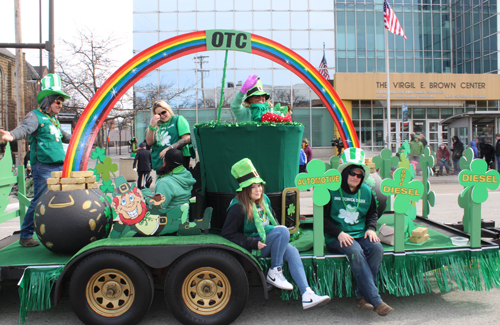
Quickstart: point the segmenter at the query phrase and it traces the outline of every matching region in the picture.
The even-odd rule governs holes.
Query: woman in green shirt
[[[150,124],[146,136],[146,143],[151,146],[152,152],[152,167],[157,172],[163,165],[163,158],[168,150],[173,149],[177,149],[182,151],[184,157],[183,164],[185,168],[189,168],[190,156],[188,144],[191,142],[190,130],[188,121],[182,116],[174,114],[170,106],[164,100],[159,100],[154,103],[152,108],[153,116],[150,121]]]

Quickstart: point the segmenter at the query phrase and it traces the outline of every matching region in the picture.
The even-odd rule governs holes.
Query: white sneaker
[[[331,298],[330,297],[326,295],[324,296],[320,296],[316,295],[312,289],[308,287],[305,292],[302,296],[302,302],[303,308],[304,310],[312,308],[316,306],[322,306],[330,302]]]
[[[277,267],[269,269],[267,276],[267,282],[280,289],[287,290],[293,290],[293,285],[287,281],[283,274],[282,269],[281,267]]]

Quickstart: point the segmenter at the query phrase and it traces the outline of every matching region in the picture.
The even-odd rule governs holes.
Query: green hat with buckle
[[[37,103],[40,104],[44,98],[50,95],[59,95],[65,99],[72,98],[62,91],[62,87],[61,80],[60,76],[56,74],[47,74],[41,81],[41,92],[37,96]]]
[[[130,191],[131,191],[132,188],[136,187],[136,185],[135,183],[129,184],[125,178],[124,176],[120,176],[115,179],[115,189],[114,194],[117,195],[122,195]]]
[[[341,156],[342,164],[338,167],[338,171],[342,174],[342,171],[347,167],[352,165],[356,165],[364,170],[364,177],[363,181],[366,181],[370,175],[370,168],[364,163],[365,155],[364,151],[359,148],[352,147],[344,150]]]
[[[250,159],[244,158],[233,165],[231,169],[231,173],[233,177],[237,180],[240,186],[236,191],[242,191],[242,189],[249,186],[254,183],[259,183],[266,184],[264,180],[260,177],[257,171],[253,165]]]
[[[245,101],[248,102],[249,97],[254,96],[266,95],[265,96],[267,101],[270,97],[270,94],[264,91],[262,84],[262,83],[259,79],[253,88],[252,88],[247,91]]]

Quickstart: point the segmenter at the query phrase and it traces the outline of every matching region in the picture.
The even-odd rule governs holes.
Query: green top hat
[[[265,182],[259,175],[252,163],[250,159],[244,158],[238,162],[233,165],[231,169],[231,173],[235,178],[238,182],[240,186],[236,191],[242,191],[242,189],[249,186],[254,183],[259,183],[266,184]]]
[[[124,176],[120,176],[115,179],[115,189],[114,194],[118,195],[122,195],[132,190],[131,189],[135,187],[136,185],[135,183],[129,184],[126,180]]]
[[[66,99],[72,98],[70,96],[64,93],[61,89],[61,79],[59,75],[55,74],[48,74],[41,80],[41,84],[42,90],[37,96],[37,103],[40,104],[44,98],[50,95],[59,95]]]
[[[270,94],[264,91],[262,84],[262,83],[259,79],[253,88],[249,89],[246,95],[245,101],[248,102],[249,97],[254,96],[261,95],[265,95],[267,101],[270,97]]]
[[[364,164],[365,154],[363,150],[359,148],[352,147],[344,150],[341,156],[342,164],[338,167],[338,171],[342,174],[342,171],[347,167],[351,165],[358,165],[364,169],[364,177],[363,181],[366,181],[370,175],[370,168]]]

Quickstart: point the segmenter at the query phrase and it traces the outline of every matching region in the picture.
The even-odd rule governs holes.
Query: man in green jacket
[[[29,137],[31,150],[30,151],[30,162],[33,174],[34,190],[34,196],[27,211],[21,228],[20,239],[20,245],[27,247],[33,247],[39,245],[38,241],[32,238],[34,227],[34,213],[36,205],[42,194],[47,191],[47,178],[51,178],[51,171],[61,171],[65,157],[65,153],[62,143],[69,143],[70,135],[62,130],[57,117],[62,107],[64,100],[71,98],[61,90],[61,80],[58,74],[48,74],[41,80],[42,90],[37,97],[37,102],[41,107],[28,113],[18,127],[11,131],[0,130],[0,135],[3,140],[11,142],[23,139]]]
[[[411,142],[410,143],[410,155],[409,160],[411,161],[415,161],[419,164],[419,159],[421,154],[423,154],[424,149],[424,145],[423,145],[418,136],[414,136]],[[417,164],[417,169],[415,172],[418,174],[420,172],[420,168]]]

